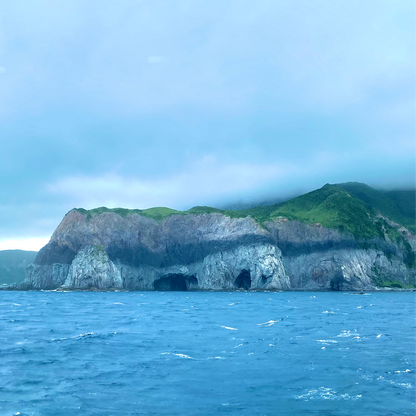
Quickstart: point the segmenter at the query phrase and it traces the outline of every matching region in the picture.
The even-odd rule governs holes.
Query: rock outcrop
[[[100,289],[113,288],[122,288],[123,284],[120,271],[109,258],[106,252],[102,246],[93,246],[89,245],[82,248],[77,254],[71,264],[63,287],[86,289],[96,288]]]
[[[61,287],[75,289],[180,290],[220,290],[253,289],[276,290],[355,290],[372,289],[382,280],[396,280],[406,285],[415,283],[416,270],[405,265],[410,248],[414,250],[414,235],[406,230],[407,245],[380,238],[366,241],[358,241],[351,235],[315,224],[307,224],[282,218],[260,224],[249,216],[242,218],[232,218],[219,213],[192,215],[172,215],[159,222],[136,213],[121,216],[113,212],[105,212],[88,216],[77,210],[72,210],[65,217],[54,233],[50,241],[39,253],[34,264],[27,267],[27,276],[22,288],[33,289],[53,289]]]

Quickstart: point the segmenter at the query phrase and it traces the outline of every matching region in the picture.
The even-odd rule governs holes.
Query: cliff
[[[223,211],[207,207],[197,207],[185,212],[164,209],[130,210],[101,208],[93,210],[74,209],[67,214],[52,236],[51,240],[39,253],[34,263],[27,267],[27,277],[21,289],[88,289],[169,290],[224,290],[247,289],[282,290],[298,289],[311,290],[363,290],[391,284],[414,287],[416,272],[414,265],[416,238],[412,232],[340,186],[327,185],[321,189],[278,205],[239,211]]]

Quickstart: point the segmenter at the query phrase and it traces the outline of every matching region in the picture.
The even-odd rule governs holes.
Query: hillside
[[[415,190],[405,190],[383,191],[377,190],[365,184],[350,182],[351,183],[337,184],[336,186],[340,187],[347,191],[350,195],[354,196],[365,203],[375,211],[404,226],[416,234],[416,226],[415,219],[416,205]]]
[[[100,207],[92,210],[74,209],[67,214],[56,229],[47,245],[41,249],[34,262],[27,269],[27,276],[21,287],[25,289],[147,290],[360,290],[386,286],[414,288],[416,277],[415,258],[416,236],[402,227],[406,225],[411,229],[413,217],[411,193],[402,191],[380,192],[363,184],[348,183],[335,185],[327,184],[321,188],[282,203],[239,210],[224,210],[199,205],[184,212],[163,207],[157,207],[144,210]]]
[[[343,232],[348,232],[359,238],[369,238],[382,235],[380,228],[374,219],[370,209],[361,201],[339,187],[332,185],[325,185],[324,187],[293,199],[273,206],[267,207],[254,208],[245,212],[262,222],[272,220],[279,217],[284,217],[292,220],[296,220],[307,223],[318,223],[327,228],[336,228]]]
[[[157,207],[143,210],[137,209],[110,208],[102,207],[90,210],[80,208],[76,210],[86,216],[88,220],[94,215],[98,215],[104,212],[112,212],[124,217],[134,213],[160,221],[173,215],[190,215],[219,213],[232,218],[243,218],[249,215],[261,224],[282,217],[307,223],[314,224],[318,223],[327,228],[334,228],[340,231],[352,234],[357,239],[370,239],[376,237],[384,238],[387,233],[392,240],[400,237],[395,228],[388,225],[378,214],[380,214],[416,233],[415,218],[415,190],[380,191],[363,184],[353,182],[341,184],[327,184],[319,189],[281,203],[268,206],[261,206],[240,210],[225,210],[204,206],[196,206],[184,212],[163,207]]]
[[[33,263],[38,252],[33,251],[13,250],[5,250],[0,252],[0,285],[15,283],[19,283],[23,281],[25,277],[25,269],[28,264]]]

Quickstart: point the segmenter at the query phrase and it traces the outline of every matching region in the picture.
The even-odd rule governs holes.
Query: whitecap
[[[92,332],[88,332],[88,333],[76,335],[77,336],[69,337],[72,339],[82,337],[89,336],[95,334]],[[64,340],[68,338],[66,338],[61,338],[61,340]]]
[[[390,384],[402,387],[408,389],[413,388],[413,385],[410,383],[399,383],[395,382],[392,380],[388,380],[383,377],[384,376],[380,376],[376,379],[383,382],[386,382]],[[363,375],[362,378],[364,378]]]
[[[88,335],[93,335],[93,332],[87,332],[89,333],[80,334],[79,337],[90,336]]]
[[[350,400],[355,401],[362,397],[362,395],[351,396],[348,394],[338,394],[335,390],[328,388],[320,387],[316,389],[307,390],[306,394],[295,396],[295,399],[308,401],[309,400]]]
[[[190,359],[194,359],[194,358],[189,356],[185,354],[175,353],[167,352],[163,352],[165,353],[161,353],[161,355],[172,355],[182,358]]]
[[[351,331],[349,330],[342,330],[344,331],[340,334],[336,336],[339,337],[347,337],[360,335],[356,333],[351,333]]]
[[[230,330],[236,330],[234,331],[238,330],[238,329],[230,327],[224,326],[220,326],[220,327]]]
[[[256,325],[261,326],[263,325],[267,327],[275,324],[276,323],[281,321],[283,319],[278,319],[280,320],[270,320],[267,322],[259,324]]]
[[[328,345],[331,343],[336,343],[339,341],[331,340],[316,340],[316,342],[320,342]]]
[[[178,356],[178,357],[182,358],[193,359],[193,357],[191,357],[185,354],[177,354],[173,353],[172,355]]]

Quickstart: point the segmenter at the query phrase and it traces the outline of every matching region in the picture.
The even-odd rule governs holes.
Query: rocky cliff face
[[[28,267],[24,288],[43,289],[65,288],[84,289],[96,288],[101,289],[120,288],[135,290],[207,290],[259,289],[276,290],[302,289],[311,290],[351,290],[370,289],[381,280],[396,280],[406,284],[413,284],[415,280],[415,270],[406,266],[406,258],[410,245],[414,243],[414,235],[409,233],[406,238],[410,241],[408,247],[385,239],[358,241],[351,236],[330,228],[281,219],[266,223],[262,226],[249,216],[245,218],[230,218],[219,213],[195,215],[173,215],[160,222],[135,213],[121,216],[113,212],[106,212],[89,217],[76,210],[72,210],[65,217],[54,233],[49,243],[39,253],[34,264]]]

